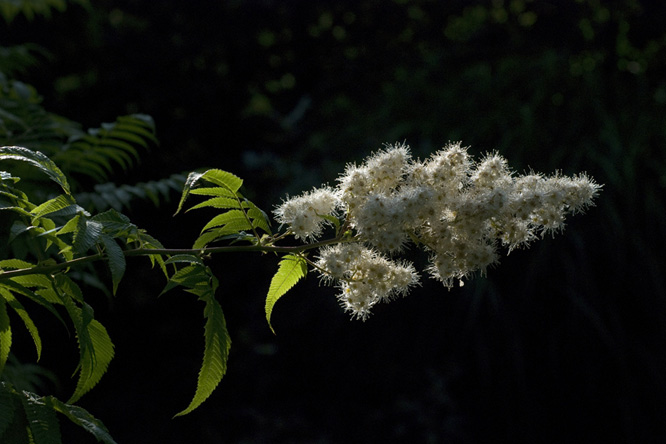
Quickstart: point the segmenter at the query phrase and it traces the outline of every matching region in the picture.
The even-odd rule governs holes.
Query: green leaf
[[[91,247],[97,243],[103,230],[103,225],[100,223],[82,218],[79,219],[77,231],[74,233],[73,246],[74,252],[79,255],[85,254]]]
[[[244,181],[231,173],[217,169],[212,169],[202,173],[193,172],[188,175],[185,183],[177,209],[174,215],[180,212],[185,201],[197,183],[202,179],[217,185],[218,185],[229,192],[214,192],[219,194],[211,194],[214,196],[238,197],[238,190]],[[210,188],[205,189],[210,191]]]
[[[35,444],[61,444],[61,436],[59,424],[55,411],[49,399],[37,396],[36,394],[22,390],[19,394],[24,407],[30,430]]]
[[[271,331],[275,332],[271,324],[271,317],[274,306],[278,299],[281,297],[301,279],[307,275],[307,263],[303,257],[294,255],[285,255],[279,264],[278,270],[272,279],[270,285],[266,300],[265,308],[266,318]]]
[[[202,233],[211,228],[222,226],[224,226],[225,230],[230,230],[225,234],[230,234],[233,232],[238,232],[244,230],[251,230],[252,226],[248,221],[246,214],[243,210],[231,210],[216,216],[207,223],[201,231]]]
[[[71,196],[61,195],[49,200],[32,209],[31,212],[33,214],[35,219],[57,212],[61,215],[72,215],[84,210],[75,204]]]
[[[13,294],[4,288],[0,288],[0,298],[4,298],[7,303],[19,316],[23,321],[35,344],[37,356],[37,360],[39,360],[41,356],[42,346],[40,335],[36,326],[23,306],[13,295]]]
[[[189,288],[193,288],[201,282],[206,282],[210,279],[206,272],[206,268],[198,265],[190,265],[178,270],[169,280],[167,284],[160,294],[160,296],[172,289],[176,287],[181,286]]]
[[[92,307],[84,303],[82,308],[77,307],[69,294],[61,290],[59,294],[74,325],[76,331],[80,357],[79,364],[77,369],[79,376],[75,390],[68,403],[75,402],[96,385],[107,370],[114,355],[114,346],[104,326],[94,319]]]
[[[0,296],[0,375],[1,375],[7,361],[11,347],[12,341],[12,334],[7,309],[7,305],[5,299]]]
[[[266,213],[257,207],[253,203],[246,201],[252,207],[247,211],[247,215],[251,218],[252,224],[255,228],[259,228],[268,234],[271,234],[270,224]]]
[[[224,187],[235,193],[239,190],[242,185],[243,180],[233,174],[226,171],[221,170],[217,169],[211,169],[204,172],[201,178],[222,187]]]
[[[200,188],[197,188],[190,190],[190,194],[209,196],[227,197],[232,198],[236,198],[237,194],[233,192],[226,188],[220,187],[204,187]]]
[[[186,211],[207,207],[222,209],[231,209],[229,208],[238,209],[242,208],[239,202],[236,198],[224,197],[214,197],[191,207]]]
[[[0,147],[0,160],[6,159],[17,160],[27,162],[37,167],[45,173],[64,190],[66,194],[70,195],[71,193],[70,187],[67,181],[66,177],[53,161],[40,152],[30,150],[25,148],[14,146],[8,146],[4,147]]]
[[[205,247],[209,244],[216,240],[224,238],[226,236],[239,233],[235,230],[230,230],[222,228],[217,228],[208,231],[200,235],[196,240],[193,245],[192,249],[201,249]]]
[[[75,424],[92,434],[97,440],[106,444],[117,444],[115,440],[111,437],[108,430],[103,423],[92,415],[86,410],[78,406],[67,404],[53,397],[49,397],[54,409],[64,415]]]
[[[55,303],[61,303],[58,297],[49,298],[42,295],[41,292],[50,293],[54,292],[52,288],[44,289],[34,292],[28,288],[20,284],[20,278],[26,278],[29,276],[21,276],[9,280],[5,280],[0,283],[0,288],[2,288],[24,296],[45,308],[59,320],[65,326],[67,325],[53,305]]]
[[[90,218],[91,221],[101,223],[103,226],[103,231],[109,234],[113,237],[117,237],[121,235],[126,235],[137,230],[137,227],[131,223],[128,217],[114,209],[111,209],[98,214]]]
[[[109,267],[111,273],[113,289],[113,293],[115,296],[119,284],[125,272],[126,266],[126,260],[122,248],[118,245],[117,241],[110,236],[104,234],[100,237],[105,247],[106,256]]]
[[[176,211],[174,214],[174,216],[180,212],[184,203],[192,189],[197,182],[203,175],[203,173],[191,172],[188,176],[184,185],[180,200]]]
[[[10,259],[0,260],[0,269],[4,270],[7,269],[18,269],[31,268],[35,266],[35,265],[29,262],[13,258],[15,259]]]
[[[205,401],[216,388],[226,372],[228,356],[231,344],[230,338],[226,327],[226,323],[222,309],[214,296],[218,281],[212,276],[210,288],[200,299],[205,302],[204,314],[206,321],[204,333],[205,341],[204,357],[198,378],[196,392],[189,406],[174,416],[180,416],[190,413]]]
[[[56,235],[60,235],[69,233],[74,232],[76,232],[79,223],[79,219],[81,216],[81,214],[77,214],[76,216],[68,220],[65,224],[65,225],[60,228],[61,229],[56,232]]]

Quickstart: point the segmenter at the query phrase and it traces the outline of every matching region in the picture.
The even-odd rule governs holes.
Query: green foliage
[[[116,444],[104,425],[86,410],[80,407],[65,403],[52,396],[41,396],[25,390],[17,390],[13,385],[6,382],[0,382],[0,438],[1,442],[13,443],[28,442],[38,444],[55,444],[61,442],[57,413],[61,414],[78,426],[90,433],[100,442],[107,444]]]
[[[42,99],[33,87],[17,80],[10,79],[0,70],[0,143],[30,148],[36,157],[30,160],[35,164],[47,160],[58,165],[58,169],[51,169],[49,165],[42,165],[42,171],[58,171],[81,179],[86,178],[95,182],[93,193],[80,191],[77,180],[67,187],[66,193],[70,194],[74,190],[80,195],[84,206],[89,209],[103,210],[110,207],[120,210],[136,199],[150,200],[155,205],[168,198],[173,191],[180,191],[184,178],[180,175],[174,175],[169,178],[133,185],[118,185],[108,182],[117,168],[127,171],[139,162],[142,153],[157,145],[154,122],[148,115],[136,114],[118,117],[115,122],[103,123],[100,128],[93,128],[83,132],[79,125],[65,118],[46,111],[41,105]],[[16,172],[25,180],[37,182],[28,192],[43,192],[33,171],[19,168]],[[27,154],[17,147],[17,157],[27,162]],[[9,158],[13,153],[6,148],[4,155]]]
[[[70,174],[78,174],[88,176],[98,182],[106,181],[117,165],[126,171],[140,158],[138,148],[148,149],[151,145],[156,143],[154,122],[149,116],[138,114],[118,117],[115,122],[103,124],[100,128],[89,129],[87,133],[79,132],[72,134],[65,145],[52,155],[53,160]]]
[[[173,258],[166,262],[190,262],[191,264],[181,269],[172,276],[162,293],[163,293],[177,286],[185,287],[186,291],[197,296],[199,300],[205,303],[204,314],[206,321],[204,332],[205,344],[202,366],[199,373],[196,392],[189,406],[175,416],[180,416],[190,413],[206,400],[215,389],[226,372],[227,366],[227,361],[231,343],[222,308],[215,298],[215,293],[219,285],[218,281],[207,266],[205,266],[197,257],[182,255]]]
[[[255,204],[243,197],[239,190],[242,185],[242,180],[231,173],[216,169],[212,169],[201,173],[190,173],[185,183],[176,214],[181,211],[190,194],[204,195],[211,198],[191,207],[187,211],[195,209],[212,208],[226,210],[214,217],[204,225],[200,235],[194,243],[193,249],[201,249],[216,241],[229,239],[249,241],[256,244],[261,242],[260,230],[269,235],[271,234],[270,222],[266,213],[259,209]],[[201,182],[207,182],[218,186],[196,188]],[[251,232],[253,236],[248,236],[246,232]]]
[[[137,200],[147,200],[157,207],[163,202],[168,202],[174,192],[180,193],[186,180],[185,176],[181,174],[174,174],[169,177],[153,181],[141,182],[133,185],[123,184],[119,185],[109,182],[94,185],[92,192],[80,192],[76,193],[76,197],[79,204],[84,208],[90,211],[103,211],[110,208],[120,211],[130,208],[133,202]]]
[[[158,242],[131,223],[127,217],[112,209],[92,215],[79,206],[70,191],[69,183],[63,172],[46,155],[23,148],[4,147],[0,149],[0,161],[21,161],[37,168],[66,192],[39,204],[32,203],[26,194],[14,187],[19,181],[9,173],[3,173],[0,191],[3,200],[1,209],[14,215],[12,240],[26,237],[32,254],[38,258],[37,262],[12,258],[0,260],[0,374],[9,357],[12,334],[8,306],[19,316],[33,339],[39,360],[42,349],[41,335],[20,299],[29,300],[44,307],[62,321],[59,311],[63,308],[74,328],[79,348],[78,378],[75,390],[68,402],[73,403],[95,386],[106,372],[114,354],[114,346],[104,326],[95,319],[93,308],[86,302],[79,286],[65,273],[69,268],[67,261],[85,261],[102,259],[106,261],[111,275],[113,294],[117,291],[126,267],[124,248],[133,245],[150,250],[163,247]],[[54,419],[56,407],[76,422],[86,420],[85,411],[72,410],[66,404],[26,397],[22,402],[27,420],[32,424],[31,435],[35,442],[48,442],[49,437],[57,437]],[[150,256],[166,272],[164,261],[159,254]],[[39,267],[46,271],[31,273]],[[2,276],[14,273],[11,277]]]
[[[65,176],[58,166],[50,159],[42,153],[38,151],[33,151],[22,147],[10,146],[5,146],[0,149],[0,160],[17,160],[29,163],[35,166],[61,187],[66,194],[71,194],[70,187],[68,182]]]
[[[2,172],[0,184],[0,209],[11,216],[11,243],[24,240],[29,249],[25,259],[9,258],[0,261],[0,376],[10,356],[12,337],[10,308],[22,321],[34,341],[38,360],[42,351],[42,342],[38,329],[21,301],[28,300],[42,306],[64,323],[73,325],[79,349],[76,387],[67,404],[52,398],[40,398],[27,392],[9,391],[13,397],[20,397],[21,415],[8,409],[6,423],[21,436],[23,429],[16,422],[28,422],[30,438],[37,442],[58,442],[59,433],[55,412],[60,412],[106,442],[112,442],[104,429],[83,410],[78,410],[71,405],[96,386],[106,372],[114,356],[114,345],[105,328],[94,316],[94,312],[69,270],[76,265],[105,261],[111,277],[112,293],[116,294],[127,268],[126,257],[130,255],[148,256],[154,265],[158,265],[168,279],[163,293],[180,286],[204,303],[204,351],[195,394],[189,405],[175,416],[188,414],[202,404],[216,388],[226,372],[231,342],[222,309],[215,297],[220,283],[203,261],[203,255],[199,248],[182,253],[165,250],[161,243],[133,224],[128,217],[113,208],[93,215],[79,205],[62,170],[44,154],[20,147],[0,147],[0,162],[17,161],[27,164],[43,173],[64,192],[39,203],[33,203],[28,195],[17,187],[24,183],[10,173]],[[186,180],[178,211],[190,194],[212,197],[192,208],[219,208],[224,211],[206,224],[197,242],[204,248],[210,242],[226,239],[233,243],[242,240],[250,243],[249,248],[261,247],[266,238],[259,236],[259,230],[270,235],[268,216],[239,192],[242,181],[233,174],[219,170],[209,170],[202,174],[194,173]],[[303,277],[306,271],[305,262],[298,256],[288,256],[283,260],[277,280],[285,273],[287,261],[298,263],[298,269],[285,277],[285,281],[272,290],[273,304],[292,284],[291,279]],[[204,181],[215,186],[194,188]],[[67,322],[60,315],[66,313]]]
[[[7,23],[12,22],[16,16],[20,14],[24,15],[27,19],[32,21],[37,16],[50,17],[52,10],[60,11],[61,12],[65,10],[68,3],[75,3],[86,6],[90,3],[86,0],[23,0],[19,1],[11,0],[2,0],[0,3],[0,15],[4,18]]]
[[[307,275],[307,262],[302,256],[294,255],[285,255],[278,265],[278,270],[272,279],[270,285],[266,300],[265,308],[266,318],[271,330],[275,333],[271,323],[271,317],[274,305],[280,297],[281,297],[301,279]]]
[[[8,78],[6,73],[0,72],[0,139],[4,145],[18,145],[41,151],[47,154],[57,153],[70,136],[81,133],[79,125],[65,118],[46,111],[41,104],[42,98],[33,87],[18,80]]]

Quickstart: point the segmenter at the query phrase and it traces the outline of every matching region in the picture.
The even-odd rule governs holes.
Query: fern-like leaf
[[[168,202],[174,193],[179,193],[187,179],[181,174],[174,174],[166,178],[154,181],[140,182],[132,185],[128,184],[117,185],[113,183],[95,184],[93,192],[76,193],[77,202],[83,207],[89,210],[103,211],[112,208],[120,212],[123,208],[130,208],[132,204],[138,201],[150,201],[155,207],[159,207],[163,202]]]
[[[266,318],[271,331],[275,332],[272,326],[271,321],[272,312],[275,304],[279,299],[301,279],[307,275],[307,263],[303,257],[295,255],[285,255],[279,264],[278,270],[272,279],[270,285],[266,300],[265,308]]]
[[[99,182],[106,181],[116,165],[126,170],[139,160],[139,154],[138,147],[146,149],[152,144],[156,144],[154,123],[150,117],[144,115],[137,114],[118,117],[115,122],[102,124],[100,128],[89,129],[87,133],[73,134],[62,148],[52,154],[53,161],[57,163],[66,171],[70,173],[77,173],[91,177]]]

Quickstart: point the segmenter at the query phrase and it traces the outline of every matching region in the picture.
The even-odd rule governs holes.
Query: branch
[[[166,255],[189,254],[201,257],[211,254],[241,252],[282,253],[301,253],[313,249],[328,245],[344,242],[356,241],[352,238],[347,239],[340,236],[334,238],[304,245],[292,246],[257,245],[212,247],[200,249],[167,249],[139,248],[122,251],[126,257],[160,255]],[[9,279],[15,277],[34,274],[50,274],[75,266],[104,259],[105,255],[99,252],[98,254],[82,257],[56,264],[36,266],[35,267],[6,271],[0,271],[0,280]]]

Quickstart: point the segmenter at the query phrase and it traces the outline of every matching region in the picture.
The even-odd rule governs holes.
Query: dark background
[[[272,335],[264,319],[264,296],[278,260],[270,255],[215,257],[209,262],[221,282],[219,294],[233,342],[228,372],[214,395],[190,416],[170,419],[192,399],[203,348],[202,306],[190,295],[174,291],[158,298],[163,277],[135,258],[114,300],[90,291],[91,302],[116,343],[116,357],[102,383],[79,403],[103,421],[119,443],[579,442],[658,443],[666,440],[666,296],[664,275],[666,158],[666,7],[662,1],[353,1],[178,1],[100,0],[88,8],[72,5],[64,12],[28,21],[23,16],[0,28],[3,44],[38,43],[49,52],[21,78],[39,89],[47,109],[93,128],[124,113],[143,112],[155,118],[160,142],[133,171],[117,177],[118,183],[153,180],[196,168],[217,167],[244,177],[247,196],[269,210],[287,193],[295,194],[336,178],[347,162],[358,161],[387,142],[408,141],[415,156],[425,157],[451,140],[461,140],[476,157],[496,148],[517,171],[588,173],[604,186],[596,207],[570,219],[563,234],[537,242],[528,251],[515,251],[487,275],[450,291],[427,279],[406,298],[378,308],[366,323],[353,321],[337,306],[334,289],[320,287],[313,275],[278,302],[272,317],[277,335]],[[141,202],[126,213],[169,247],[189,247],[206,219],[204,213],[172,217],[174,201],[156,208]],[[55,321],[41,363],[62,372],[58,396],[69,397],[77,349]],[[65,442],[84,442],[89,436],[64,426]]]

